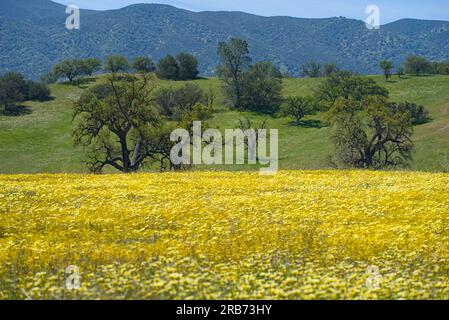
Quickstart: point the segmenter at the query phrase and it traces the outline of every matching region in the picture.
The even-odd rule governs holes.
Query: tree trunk
[[[140,165],[138,163],[139,158],[141,154],[140,149],[141,149],[142,141],[141,137],[140,136],[137,140],[133,154],[131,161],[131,166],[134,172],[136,172],[139,168]]]
[[[11,111],[13,110],[10,110],[9,105],[10,107],[10,105],[6,100],[4,107],[5,113],[7,113]]]
[[[126,173],[131,173],[132,171],[131,163],[129,155],[130,155],[130,153],[128,149],[126,138],[126,134],[121,134],[119,137],[121,149],[123,164],[123,172]]]

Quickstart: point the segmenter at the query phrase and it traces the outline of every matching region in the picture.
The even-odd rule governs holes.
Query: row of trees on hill
[[[403,66],[395,67],[391,60],[382,60],[379,64],[379,66],[387,80],[391,78],[395,72],[396,68],[396,74],[400,77],[406,74],[419,76],[424,74],[445,75],[449,75],[449,61],[441,61],[437,62],[428,60],[424,57],[415,55],[410,55],[406,60]],[[321,64],[317,62],[311,61],[300,66],[301,74],[305,77],[313,78],[328,77],[335,72],[340,70],[335,63]]]
[[[137,73],[148,72],[155,72],[160,79],[173,80],[192,80],[197,78],[199,73],[198,67],[199,63],[196,57],[187,53],[181,53],[175,56],[169,54],[163,58],[156,64],[148,57],[143,56],[137,57],[130,62],[125,57],[117,55],[107,57],[103,63],[97,59],[93,58],[83,59],[67,59],[53,66],[52,72],[42,77],[42,81],[49,83],[61,80],[67,80],[72,83],[76,80],[84,76],[92,76],[93,74],[102,70],[107,73],[115,73],[133,71]],[[449,61],[433,62],[423,57],[414,55],[407,58],[404,65],[396,68],[391,60],[382,60],[379,65],[387,81],[394,73],[395,68],[396,73],[400,78],[405,74],[421,75],[424,74],[436,74],[449,75]],[[300,66],[301,74],[305,77],[313,78],[328,77],[332,74],[340,70],[335,63],[322,64],[317,62],[311,61]],[[238,64],[244,68],[250,66],[251,60],[248,55],[244,58],[249,58],[249,61],[239,61]],[[285,78],[285,72],[283,73],[271,64],[270,68],[276,72],[276,77],[279,75]],[[219,56],[223,62],[224,47],[219,50]],[[218,75],[223,76],[222,69],[218,68]],[[254,69],[261,68],[261,65],[255,64]],[[268,67],[268,62],[264,62],[265,68]],[[237,56],[239,52],[233,53]]]
[[[186,53],[181,53],[175,56],[169,55],[159,61],[156,73],[158,77],[162,79],[175,80],[191,80],[196,79],[199,73],[198,68],[198,61],[193,55]]]
[[[305,77],[313,78],[326,77],[330,76],[330,75],[339,70],[339,69],[335,63],[328,63],[323,65],[317,62],[311,61],[300,66],[301,74]]]
[[[430,61],[424,57],[420,56],[413,55],[406,58],[404,65],[396,68],[396,73],[400,78],[405,74],[409,74],[418,76],[426,74],[441,75],[449,75],[449,61],[444,61],[436,62]],[[384,60],[380,62],[380,67],[383,71],[384,75],[387,80],[393,75],[395,67],[391,60]]]
[[[30,80],[26,80],[22,74],[13,72],[8,72],[1,76],[0,77],[0,104],[3,108],[3,113],[14,113],[19,103],[31,100],[40,101],[44,101],[49,99],[51,95],[51,91],[46,84],[37,82]]]
[[[421,56],[411,56],[406,59],[405,65],[405,72],[409,74],[421,75],[424,74],[430,74],[449,75],[449,61],[438,61],[440,62],[431,61]]]
[[[141,56],[134,58],[130,63],[124,56],[116,55],[108,56],[103,63],[99,60],[94,58],[82,59],[68,59],[54,65],[50,73],[42,77],[42,81],[49,83],[55,82],[59,80],[67,80],[71,83],[75,83],[84,77],[89,77],[101,70],[106,73],[115,73],[128,72],[132,71],[136,73],[146,73],[155,72],[160,79],[177,80],[191,80],[196,79],[199,73],[198,68],[198,61],[193,55],[185,53],[181,53],[176,56],[168,55],[155,64],[150,57]]]

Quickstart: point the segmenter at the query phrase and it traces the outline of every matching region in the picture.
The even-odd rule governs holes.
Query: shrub
[[[248,72],[244,74],[243,91],[240,107],[242,110],[246,110],[269,114],[274,114],[278,112],[283,99],[282,96],[282,76],[278,69],[270,62],[259,62],[252,66]]]
[[[415,125],[423,124],[429,121],[428,111],[426,110],[424,106],[415,104],[416,103],[412,103],[405,101],[407,102],[395,103],[391,103],[391,107],[394,109],[398,110],[400,112],[407,112],[410,114],[411,118],[412,124]]]
[[[104,71],[106,72],[115,73],[124,72],[128,70],[129,68],[129,64],[126,58],[122,56],[118,55],[113,55],[107,57],[104,64]]]
[[[418,76],[429,72],[431,71],[431,65],[429,61],[425,58],[420,56],[409,56],[406,61],[405,64],[405,69],[406,73],[410,74],[414,74]]]
[[[32,100],[43,101],[50,99],[51,94],[51,90],[50,89],[46,84],[32,81],[28,80],[26,85],[27,87],[26,99],[28,100]]]
[[[95,97],[99,99],[104,99],[113,94],[113,89],[111,85],[107,83],[103,84],[101,84],[94,86],[91,90]]]
[[[156,74],[157,74],[158,78],[162,79],[171,80],[178,80],[179,76],[179,65],[176,59],[171,55],[167,55],[167,56],[163,58],[158,62]]]
[[[185,53],[181,53],[176,56],[176,57],[179,67],[178,79],[176,80],[191,80],[196,79],[199,73],[198,68],[198,61],[193,55]]]
[[[172,120],[181,120],[184,114],[192,111],[196,105],[201,104],[208,106],[210,106],[209,100],[207,96],[199,86],[195,84],[189,83],[179,88],[161,88],[156,94],[155,101],[159,108],[162,114]]]
[[[308,97],[291,96],[286,99],[285,104],[281,108],[281,115],[294,118],[297,126],[301,126],[301,121],[304,117],[308,115],[312,115],[316,114],[319,110],[319,108],[314,98]]]
[[[133,61],[131,66],[135,71],[140,73],[145,72],[154,72],[156,69],[156,67],[152,60],[148,57],[136,57]]]

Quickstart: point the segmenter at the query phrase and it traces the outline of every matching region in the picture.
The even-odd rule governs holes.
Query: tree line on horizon
[[[168,55],[161,59],[156,65],[151,58],[146,56],[139,56],[130,61],[126,57],[119,55],[115,55],[107,56],[103,63],[99,60],[95,58],[81,59],[67,59],[55,64],[52,68],[51,72],[41,77],[42,82],[53,83],[62,80],[67,80],[71,83],[75,84],[84,77],[89,77],[101,71],[104,73],[116,73],[134,71],[135,73],[154,72],[160,79],[169,80],[182,81],[193,80],[197,78],[199,73],[198,68],[198,61],[196,57],[187,53],[180,53],[175,56]]]
[[[111,72],[124,72],[132,70],[136,72],[154,72],[159,78],[164,80],[185,81],[196,79],[200,73],[198,59],[192,54],[182,52],[174,56],[169,54],[162,58],[156,64],[149,56],[139,56],[130,61],[126,57],[119,55],[114,55],[106,57],[103,63],[99,60],[95,58],[79,59],[68,59],[54,65],[51,72],[41,77],[41,81],[45,83],[52,83],[61,80],[67,80],[72,84],[76,78],[89,77],[96,73],[102,72],[106,73]],[[449,75],[449,61],[431,61],[422,56],[412,55],[407,57],[403,65],[395,67],[392,61],[387,59],[380,61],[379,67],[387,80],[395,74],[400,78],[407,74],[419,76],[424,74],[437,75]],[[300,65],[301,75],[304,77],[315,78],[328,77],[335,72],[341,70],[336,63],[327,63],[323,64],[315,61],[311,61]],[[275,65],[274,70],[285,78],[289,77],[288,69],[284,66],[278,69]],[[218,67],[216,71],[218,76],[220,76],[220,68]]]
[[[386,80],[390,79],[395,74],[400,78],[406,74],[419,76],[427,74],[432,75],[449,75],[449,61],[431,61],[422,56],[414,55],[409,55],[402,66],[395,67],[392,61],[387,59],[380,61],[379,66]],[[340,70],[335,63],[322,64],[314,61],[310,61],[300,66],[302,76],[312,78],[328,77],[328,76],[336,71]],[[396,68],[396,73],[393,72]]]

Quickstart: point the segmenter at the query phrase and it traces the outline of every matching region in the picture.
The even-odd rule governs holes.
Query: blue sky
[[[86,8],[99,10],[120,8],[132,4],[145,2],[148,3],[163,3],[194,11],[203,11],[208,10],[215,11],[219,10],[234,11],[242,11],[266,16],[283,15],[314,18],[340,16],[365,20],[367,16],[365,10],[367,6],[373,4],[379,6],[381,10],[381,24],[391,22],[403,18],[412,18],[438,20],[444,20],[449,21],[449,0],[373,0],[369,1],[361,0],[249,0],[148,0],[54,0],[59,3],[77,5],[82,8]]]

